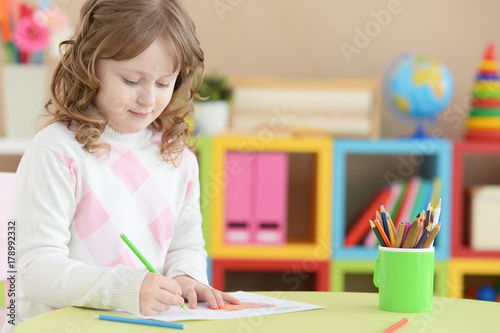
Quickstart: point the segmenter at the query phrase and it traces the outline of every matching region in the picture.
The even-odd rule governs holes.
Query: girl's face
[[[120,61],[109,59],[99,59],[96,63],[96,74],[101,84],[96,96],[95,105],[101,114],[113,128],[123,133],[134,133],[144,130],[156,119],[170,102],[178,72],[174,72],[173,59],[166,45],[161,40],[157,39],[144,51],[133,59]]]

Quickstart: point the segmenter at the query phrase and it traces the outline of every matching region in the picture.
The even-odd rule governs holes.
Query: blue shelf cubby
[[[367,248],[362,246],[344,247],[344,240],[348,223],[357,217],[365,208],[366,203],[384,186],[395,180],[406,180],[414,176],[419,176],[427,178],[439,177],[441,181],[441,189],[442,207],[440,217],[441,229],[435,243],[436,249],[435,258],[441,260],[447,260],[450,255],[451,169],[452,146],[449,141],[437,138],[427,139],[382,139],[378,140],[362,139],[339,139],[334,141],[333,148],[334,167],[333,174],[333,187],[334,191],[332,199],[333,215],[332,225],[333,235],[332,239],[333,259],[352,260],[376,259],[378,252],[376,248]]]
[[[213,281],[213,263],[212,258],[207,258],[207,274],[209,285],[212,285]]]

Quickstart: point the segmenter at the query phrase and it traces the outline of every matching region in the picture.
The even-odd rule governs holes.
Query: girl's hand
[[[220,309],[225,308],[225,302],[228,302],[232,304],[238,304],[241,302],[234,297],[210,287],[188,276],[179,276],[174,278],[182,290],[182,296],[188,300],[189,308],[196,309],[198,301],[207,301],[210,309]]]
[[[170,309],[171,305],[182,305],[185,300],[181,297],[182,291],[178,283],[173,279],[166,278],[165,276],[148,272],[145,277],[141,285],[139,301],[139,306],[140,314],[145,316],[154,315]]]

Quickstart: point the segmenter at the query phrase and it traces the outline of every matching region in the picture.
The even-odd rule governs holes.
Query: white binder
[[[500,251],[500,186],[496,185],[486,185],[484,186],[476,186],[471,189],[471,245],[472,249],[480,251]]]

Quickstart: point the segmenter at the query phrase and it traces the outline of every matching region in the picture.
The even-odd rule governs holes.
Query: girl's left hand
[[[225,302],[228,302],[232,304],[240,304],[239,300],[228,294],[221,292],[202,283],[188,276],[179,276],[174,278],[181,288],[183,297],[187,300],[190,308],[195,309],[198,301],[206,301],[211,309],[221,309],[225,308]]]

